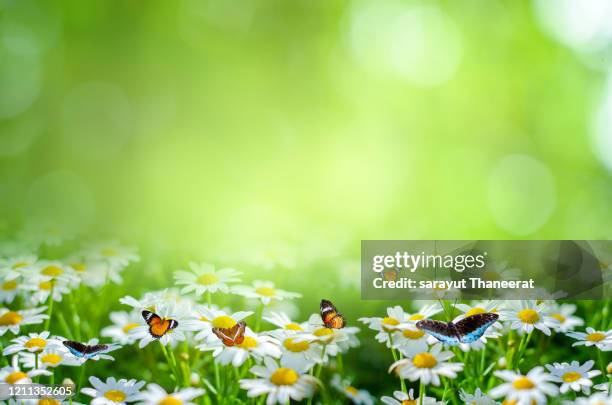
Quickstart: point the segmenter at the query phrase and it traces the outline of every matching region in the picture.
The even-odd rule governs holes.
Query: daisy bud
[[[606,370],[607,374],[612,374],[612,362],[611,362],[607,365]]]
[[[180,354],[180,359],[183,361],[188,362],[189,360],[189,354],[185,352],[184,352]]]
[[[499,368],[506,368],[507,364],[507,362],[506,358],[502,356],[503,357],[500,357],[497,363]]]
[[[190,384],[193,386],[198,386],[200,382],[200,378],[198,374],[194,372],[195,373],[191,373],[190,378]]]
[[[65,378],[62,382],[61,386],[75,386],[75,384],[73,380],[69,378]]]

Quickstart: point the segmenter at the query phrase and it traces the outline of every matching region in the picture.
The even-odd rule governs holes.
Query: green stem
[[[168,351],[164,345],[163,345],[160,340],[160,346],[166,360],[170,369],[173,374],[175,381],[176,385],[180,385],[180,378],[177,372],[176,367],[168,353]]]
[[[340,375],[343,375],[343,360],[342,353],[338,353],[337,358],[336,356],[337,362],[337,370]]]
[[[422,381],[421,381],[419,385],[419,405],[423,405],[423,401],[425,396],[425,386]]]
[[[87,364],[86,362],[81,365],[81,368],[79,376],[77,388],[76,392],[79,393],[82,388],[83,379],[85,374],[86,364]]]
[[[52,285],[48,299],[48,308],[47,315],[48,317],[45,322],[44,329],[48,331],[50,326],[51,318],[53,310],[53,302],[54,304],[53,295],[53,285]]]
[[[391,351],[394,361],[395,362],[396,362],[402,357],[401,352],[399,358],[394,348],[393,347],[393,338],[391,332],[388,332],[390,347],[391,345]],[[402,392],[407,393],[407,390],[405,382],[400,376],[400,384]]]
[[[212,308],[212,296],[210,291],[206,291],[206,297],[207,303],[210,308]]]
[[[35,369],[38,370],[39,366],[39,353],[37,352],[35,352]],[[35,378],[35,382],[38,383],[40,379],[40,376],[36,376]]]

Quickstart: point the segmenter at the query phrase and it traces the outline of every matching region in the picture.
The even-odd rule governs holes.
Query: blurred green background
[[[283,288],[303,292],[301,318],[316,310],[321,293],[335,299],[354,325],[358,316],[378,314],[387,303],[361,308],[358,290],[359,240],[371,239],[610,239],[612,231],[612,86],[607,85],[612,52],[612,7],[605,2],[533,1],[292,0],[216,1],[64,1],[0,0],[0,235],[8,240],[30,223],[44,223],[84,237],[113,236],[140,247],[150,280],[143,285],[140,273],[126,274],[127,294],[165,286],[171,279],[171,273],[191,259],[231,264],[246,272],[246,278],[272,278]],[[388,363],[370,361],[367,349],[356,353],[376,373],[385,371]]]

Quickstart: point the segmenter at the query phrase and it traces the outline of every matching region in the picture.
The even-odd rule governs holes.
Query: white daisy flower
[[[391,347],[390,334],[395,331],[400,331],[412,327],[411,315],[407,313],[399,305],[397,306],[387,308],[387,316],[382,318],[378,317],[370,317],[372,318],[365,317],[359,318],[359,321],[364,323],[371,329],[379,332],[375,337],[378,342],[382,343],[386,343],[387,347]]]
[[[557,331],[565,333],[574,329],[579,326],[584,326],[584,320],[578,317],[573,315],[575,312],[577,307],[573,304],[562,304],[560,305],[554,302],[553,302],[549,308],[548,315],[554,318],[559,322],[556,328]]]
[[[416,405],[420,397],[414,395],[414,390],[410,389],[408,393],[401,391],[394,391],[393,397],[385,396],[381,397],[382,402],[387,405]],[[445,402],[438,401],[434,398],[426,396],[423,396],[421,405],[443,405]]]
[[[491,281],[506,280],[519,280],[521,277],[521,270],[517,268],[509,267],[508,262],[494,262],[487,265],[486,269],[480,275],[483,280]]]
[[[404,353],[426,352],[428,349],[429,335],[422,330],[411,326],[399,331],[392,332],[392,339],[393,343],[392,347],[397,349]]]
[[[373,396],[366,390],[358,389],[351,385],[351,381],[347,379],[343,379],[336,373],[331,380],[331,386],[332,386],[346,397],[353,403],[357,405],[374,405],[375,402]]]
[[[273,300],[281,300],[299,298],[303,296],[299,293],[289,292],[276,288],[274,283],[270,281],[254,280],[252,286],[244,285],[232,287],[231,292],[235,294],[243,296],[247,298],[255,298],[260,300],[264,305],[268,305]]]
[[[51,280],[57,283],[62,283],[66,285],[73,285],[78,283],[79,279],[72,268],[59,261],[52,261],[44,260],[38,262],[32,269],[24,273],[26,280],[32,276],[37,276]]]
[[[111,241],[98,242],[84,245],[81,254],[89,261],[106,263],[112,268],[119,271],[126,267],[131,263],[138,262],[140,258],[135,247],[121,245],[118,240],[109,240]]]
[[[179,323],[175,329],[168,329],[161,338],[156,338],[151,335],[149,331],[149,327],[143,319],[141,321],[141,326],[134,327],[128,332],[134,340],[140,340],[139,345],[139,349],[158,339],[162,345],[169,345],[174,346],[177,342],[186,340],[185,333],[196,330],[197,324],[194,320],[187,318],[186,308],[177,305],[173,302],[163,302],[157,306],[155,313],[162,318],[162,322],[173,320]]]
[[[4,348],[3,353],[6,356],[23,351],[34,353],[43,351],[48,346],[61,346],[61,342],[64,338],[58,337],[50,338],[50,331],[44,331],[40,333],[31,333],[26,336],[20,336],[11,340],[12,344]]]
[[[27,272],[32,270],[38,261],[37,256],[33,255],[21,255],[5,259],[0,261],[0,274],[4,274],[5,280],[12,280],[22,275]]]
[[[511,328],[519,331],[519,333],[531,333],[534,329],[538,329],[548,336],[551,336],[551,329],[557,328],[559,323],[556,319],[547,314],[548,309],[546,302],[538,303],[532,300],[524,300],[517,303],[510,304],[508,309],[501,312],[502,319],[511,322]]]
[[[47,306],[42,307],[13,311],[6,308],[0,308],[0,336],[2,336],[8,331],[16,335],[20,332],[20,327],[26,325],[39,324],[43,322],[43,320],[49,317],[45,314],[40,314],[45,311]]]
[[[462,371],[464,366],[462,363],[451,363],[446,361],[455,356],[451,351],[442,351],[442,344],[437,344],[431,347],[429,351],[417,353],[405,353],[410,357],[398,361],[392,364],[388,372],[395,371],[400,378],[415,381],[419,380],[422,384],[429,385],[431,384],[436,386],[440,385],[440,376],[451,378],[456,378],[458,372]]]
[[[215,341],[217,338],[212,331],[212,328],[231,328],[239,322],[253,314],[253,311],[241,311],[230,314],[226,311],[201,305],[194,308],[194,323],[198,329],[202,329],[194,336],[198,340],[203,340],[205,339]]]
[[[191,261],[189,265],[191,272],[181,270],[176,272],[174,276],[177,285],[185,285],[180,292],[184,294],[194,292],[198,297],[207,292],[214,293],[218,291],[225,293],[229,293],[229,288],[228,284],[242,281],[237,277],[243,273],[231,268],[225,268],[217,270],[212,265],[204,263],[199,264]]]
[[[120,299],[120,303],[130,306],[139,311],[146,310],[155,312],[157,305],[165,301],[165,297],[167,293],[167,290],[162,290],[158,291],[149,292],[145,293],[140,300],[138,300],[130,296],[126,296]]]
[[[465,404],[474,405],[499,405],[500,403],[496,401],[481,391],[478,387],[474,393],[475,394],[468,394],[465,390],[461,390],[459,395],[461,399]]]
[[[44,276],[39,274],[33,274],[26,277],[22,289],[30,292],[29,299],[34,305],[38,305],[47,302],[50,296],[52,296],[53,300],[61,303],[63,295],[70,294],[70,289],[65,281],[48,276]]]
[[[332,345],[325,346],[325,353],[323,353],[323,345],[316,342],[312,342],[307,339],[301,334],[286,333],[284,330],[278,330],[273,336],[277,337],[281,343],[280,347],[282,352],[281,359],[281,364],[302,364],[309,369],[316,363],[324,363],[328,360],[328,355],[333,353],[333,355],[337,354],[338,349]]]
[[[607,395],[604,393],[597,393],[587,397],[580,397],[570,401],[564,401],[563,404],[566,405],[612,405],[612,396]]]
[[[559,391],[557,386],[550,382],[550,375],[544,372],[544,367],[536,367],[531,370],[525,376],[510,370],[496,371],[494,375],[505,381],[500,385],[494,388],[490,391],[490,395],[494,398],[505,398],[506,401],[511,402],[517,405],[522,405],[543,404],[547,403],[546,396],[553,396],[557,395]]]
[[[33,369],[27,372],[21,370],[19,366],[18,356],[13,356],[12,361],[10,366],[6,366],[0,369],[0,382],[13,385],[14,384],[32,384],[32,378],[38,376],[43,375],[47,376],[53,374],[48,371],[40,369]]]
[[[264,316],[263,319],[271,324],[276,326],[284,330],[288,333],[294,333],[303,332],[308,330],[309,326],[308,322],[300,323],[295,322],[290,319],[285,313],[279,312],[271,312],[268,316]]]
[[[110,377],[104,382],[95,376],[91,376],[89,381],[93,388],[82,388],[80,392],[94,398],[90,403],[93,405],[121,405],[130,402],[135,402],[140,393],[140,389],[144,386],[145,381],[138,381],[134,379],[129,380],[125,379],[116,380],[114,377]]]
[[[137,397],[138,405],[198,405],[192,400],[203,395],[206,390],[193,388],[187,388],[171,393],[167,393],[163,388],[156,384],[148,384],[146,390],[140,393]]]
[[[110,337],[112,341],[123,345],[134,343],[135,339],[129,332],[140,325],[143,318],[141,314],[135,311],[129,312],[122,311],[120,312],[111,312],[109,317],[113,324],[102,329],[100,335],[104,337]]]
[[[608,351],[612,350],[612,330],[604,331],[598,331],[591,327],[586,327],[586,333],[582,332],[576,332],[572,331],[567,333],[566,335],[578,341],[573,344],[573,346],[577,346],[584,345],[588,347],[590,346],[594,346],[603,351]]]
[[[43,351],[38,354],[38,368],[44,369],[53,368],[60,366],[80,366],[82,363],[72,355],[62,346],[53,345],[45,348]],[[23,365],[27,368],[36,368],[36,353],[22,352],[20,354]]]
[[[245,327],[244,340],[241,344],[229,347],[227,346],[219,339],[215,341],[196,346],[199,350],[206,351],[213,351],[213,356],[218,363],[224,365],[232,364],[235,367],[239,367],[250,357],[260,360],[266,356],[277,358],[281,357],[281,352],[278,340],[268,336],[255,334],[249,327]]]
[[[114,267],[105,261],[95,261],[88,258],[86,253],[82,252],[77,252],[64,259],[64,262],[72,269],[79,279],[80,282],[89,287],[96,288],[102,287],[105,283],[110,281],[116,284],[121,284],[123,280],[120,273],[123,268]]]
[[[565,363],[554,363],[551,365],[547,364],[545,366],[551,374],[551,381],[561,383],[560,391],[563,395],[570,390],[583,393],[587,395],[590,393],[590,387],[593,385],[592,378],[601,374],[601,371],[597,370],[590,371],[594,364],[594,360],[590,360],[581,365],[576,361],[572,361],[571,364]]]
[[[23,281],[21,275],[14,277],[10,274],[6,274],[0,275],[0,303],[12,303],[17,296],[23,293]]]
[[[353,327],[347,327],[338,329],[334,328],[329,328],[325,326],[321,318],[320,314],[312,314],[309,318],[308,322],[310,326],[307,331],[298,335],[300,337],[295,340],[303,339],[329,346],[333,344],[338,345],[343,342],[346,342],[349,338],[347,333],[356,334],[360,329]]]
[[[272,405],[277,403],[282,404],[287,404],[292,400],[299,401],[313,396],[318,380],[312,376],[303,374],[303,370],[300,364],[293,366],[279,366],[275,361],[270,358],[266,357],[262,366],[255,366],[250,369],[251,373],[255,374],[259,378],[251,379],[243,379],[239,381],[240,387],[247,391],[247,396],[251,398],[263,395],[267,395],[266,405]]]

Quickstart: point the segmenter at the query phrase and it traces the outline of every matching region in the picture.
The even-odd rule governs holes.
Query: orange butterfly
[[[343,328],[346,324],[345,319],[342,314],[338,312],[336,308],[332,303],[333,302],[323,299],[322,298],[320,305],[320,314],[323,322],[327,328],[339,329]]]
[[[239,345],[244,342],[244,335],[246,327],[246,322],[240,322],[229,328],[213,328],[212,330],[215,335],[222,341],[224,345],[229,347]]]
[[[158,315],[152,312],[147,310],[143,310],[142,315],[149,327],[149,332],[151,336],[157,339],[162,337],[169,331],[176,328],[178,325],[178,321],[171,319],[163,319]]]

